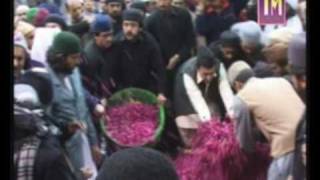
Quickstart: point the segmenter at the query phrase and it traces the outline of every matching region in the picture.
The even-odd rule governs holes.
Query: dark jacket
[[[191,52],[195,45],[195,37],[194,28],[192,24],[192,21],[190,13],[187,10],[175,7],[171,7],[173,8],[168,12],[166,12],[159,10],[154,11],[151,15],[146,18],[145,25],[145,29],[152,34],[159,44],[163,58],[164,65],[167,65],[171,57],[176,54],[179,54],[181,59],[181,63],[191,57]]]
[[[112,92],[116,89],[115,78],[116,72],[118,71],[118,67],[117,63],[120,57],[120,46],[114,42],[111,47],[107,49],[103,49],[99,47],[95,44],[94,40],[91,40],[86,46],[84,50],[83,62],[81,63],[80,68],[83,83],[86,88],[93,95],[100,98],[110,96]]]
[[[157,43],[154,39],[149,33],[142,31],[134,41],[127,41],[122,33],[119,34],[116,39],[121,45],[121,49],[120,70],[118,73],[118,83],[121,89],[129,87],[134,87],[146,89],[154,92],[155,93],[163,93],[165,89],[164,90],[165,78],[165,70],[159,48]]]
[[[122,17],[121,16],[119,17],[114,19],[113,24],[112,22],[113,28],[113,34],[116,35],[120,33],[121,33],[122,29]]]
[[[73,180],[77,180],[74,174],[68,165],[66,160],[63,154],[62,148],[60,144],[59,137],[54,135],[49,131],[45,131],[44,126],[48,127],[47,121],[45,116],[39,115],[32,112],[29,108],[25,107],[15,104],[14,118],[15,130],[14,152],[19,151],[22,145],[26,143],[25,139],[31,136],[35,136],[39,138],[40,144],[36,151],[33,167],[33,180],[50,180],[58,179]]]
[[[80,38],[82,47],[84,47],[87,42],[92,38],[91,34],[89,33],[90,29],[90,24],[84,20],[79,22],[68,26],[68,30],[73,33],[77,35]]]
[[[227,70],[231,65],[234,62],[238,60],[244,60],[245,62],[245,57],[244,53],[239,49],[242,47],[234,47],[235,52],[236,51],[233,58],[230,60],[224,58],[224,55],[222,49],[223,44],[222,43],[220,40],[213,42],[209,45],[210,50],[215,54],[215,55],[224,65]]]
[[[190,100],[190,98],[186,90],[183,78],[184,73],[185,74],[192,78],[194,82],[195,83],[196,83],[197,73],[196,61],[196,57],[193,57],[182,65],[178,72],[175,80],[174,97],[174,107],[176,115],[176,116],[183,115],[196,114],[196,112]],[[211,82],[207,91],[207,93],[205,93],[205,88],[202,83],[198,84],[197,85],[201,92],[201,93],[207,104],[209,107],[209,104],[213,104],[214,109],[210,109],[212,110],[216,113],[222,116],[224,116],[226,112],[219,90],[218,81],[214,79]]]
[[[306,127],[306,114],[304,114],[301,121],[298,126],[297,129],[296,135],[296,139],[295,158],[292,170],[293,180],[301,180],[306,179],[306,173],[307,175],[306,168],[306,164],[304,164],[303,160],[303,156],[306,155],[302,150],[302,146],[305,145],[306,145],[307,141],[306,135],[307,137]]]
[[[219,39],[220,34],[224,31],[229,29],[236,21],[236,17],[234,13],[233,8],[234,7],[230,6],[229,7],[222,11],[221,14],[211,13],[213,14],[206,14],[198,15],[196,18],[196,32],[200,35],[205,37],[207,44],[209,44]]]
[[[84,92],[81,81],[80,77],[80,73],[78,68],[75,69],[72,74],[68,76],[72,87],[73,91],[68,90],[62,81],[58,76],[52,69],[48,67],[48,71],[52,80],[54,93],[54,97],[52,103],[49,108],[48,112],[51,117],[54,124],[59,127],[62,132],[66,131],[67,124],[76,120],[81,121],[86,124],[87,128],[87,135],[91,146],[92,145],[97,145],[97,140],[96,131],[93,125],[87,105],[85,99]]]
[[[75,173],[72,168],[68,163],[67,157],[58,140],[58,139],[52,136],[47,136],[43,138],[42,137],[42,141],[39,147],[35,161],[34,172],[34,180],[54,180],[58,179],[71,180],[77,180]]]

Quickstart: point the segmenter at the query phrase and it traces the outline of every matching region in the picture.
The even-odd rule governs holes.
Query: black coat
[[[245,55],[243,51],[239,48],[241,48],[239,44],[239,47],[234,47],[235,53],[234,52],[234,57],[230,60],[224,58],[223,52],[221,48],[222,46],[222,45],[221,41],[217,40],[219,41],[212,42],[209,46],[210,49],[215,55],[224,65],[227,70],[231,65],[234,62],[238,60],[242,60],[246,61]]]
[[[39,147],[35,161],[34,170],[34,180],[55,180],[59,179],[68,180],[78,180],[77,176],[73,171],[72,167],[68,165],[68,163],[66,159],[66,155],[62,149],[61,145],[60,147],[60,142],[56,137],[52,136],[42,137],[41,143]]]
[[[198,34],[204,36],[206,39],[207,44],[209,44],[219,39],[220,34],[224,31],[228,30],[237,20],[233,10],[233,6],[229,6],[229,7],[222,11],[221,14],[214,14],[216,13],[198,15],[196,18],[196,30]]]
[[[136,40],[132,41],[125,40],[123,33],[119,34],[116,39],[121,45],[121,54],[119,71],[117,73],[117,81],[121,89],[130,87],[134,87],[146,89],[154,92],[155,93],[164,93],[165,75],[165,70],[160,52],[158,45],[152,36],[149,33],[141,31]]]
[[[91,34],[89,33],[90,29],[90,24],[84,20],[79,22],[68,26],[68,30],[73,33],[77,35],[80,38],[81,42],[81,46],[84,47],[87,42],[92,38]]]
[[[42,125],[48,125],[47,121],[44,116],[40,116],[32,113],[25,110],[21,110],[22,106],[15,106],[14,126],[15,130],[14,148],[14,152],[19,151],[23,144],[27,142],[23,140],[34,135],[40,139],[40,144],[37,150],[36,155],[34,160],[33,173],[33,180],[55,180],[59,179],[68,180],[77,180],[76,176],[68,165],[65,157],[63,153],[62,147],[58,136],[53,135],[49,132],[44,133],[44,131],[41,131],[39,127]],[[14,176],[16,176],[16,166],[14,169]],[[22,107],[25,109],[27,107]]]
[[[111,93],[116,89],[115,78],[118,68],[117,70],[118,65],[117,64],[120,57],[120,47],[117,43],[113,43],[111,47],[107,49],[99,48],[95,43],[92,39],[86,46],[84,50],[84,56],[82,64],[81,62],[80,68],[84,85],[89,91],[92,95],[99,97],[104,97],[109,94],[103,90],[102,85],[108,88]]]
[[[175,114],[176,116],[185,115],[195,114],[196,112],[190,100],[190,98],[185,88],[183,77],[184,74],[186,74],[190,77],[196,82],[197,71],[196,62],[196,57],[193,57],[184,63],[179,70],[176,76],[175,82],[174,93],[174,106]],[[208,93],[205,93],[205,88],[202,83],[198,84],[198,88],[199,88],[207,104],[207,105],[212,104],[214,104],[214,109],[212,109],[214,112],[224,117],[226,110],[221,96],[220,93],[218,82],[218,80],[212,80],[209,86]]]
[[[164,64],[167,65],[171,57],[177,53],[179,54],[182,61],[184,61],[191,57],[192,50],[195,46],[195,35],[191,17],[190,13],[187,10],[175,7],[171,7],[173,8],[168,12],[166,12],[159,10],[154,11],[150,16],[146,18],[145,25],[145,29],[152,34],[159,44],[163,58]]]

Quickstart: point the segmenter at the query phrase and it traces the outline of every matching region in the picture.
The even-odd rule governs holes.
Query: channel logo
[[[286,24],[286,7],[285,0],[258,0],[258,6],[257,10],[258,16],[258,23],[262,25],[269,24],[276,24],[274,25]]]

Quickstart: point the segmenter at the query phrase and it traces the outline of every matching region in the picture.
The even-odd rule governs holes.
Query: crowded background
[[[306,180],[306,27],[306,0],[285,0],[286,24],[257,24],[257,0],[14,0],[14,72],[14,180],[80,180],[84,179],[113,180],[237,180],[243,179],[294,180]]]

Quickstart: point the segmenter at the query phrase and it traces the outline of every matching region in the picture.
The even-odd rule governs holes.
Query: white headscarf
[[[52,44],[54,38],[56,34],[57,34],[62,31],[58,28],[37,28],[35,32],[34,40],[33,45],[31,51],[31,59],[42,63],[46,65],[47,65],[46,58],[47,51]]]
[[[295,11],[297,9],[298,5],[298,0],[286,0],[286,1]]]
[[[14,97],[17,102],[22,103],[27,103],[34,106],[39,106],[41,104],[37,93],[35,89],[31,86],[26,84],[15,84],[14,87]]]
[[[15,14],[17,15],[23,13],[27,13],[29,10],[30,9],[29,6],[25,5],[19,5],[16,9]]]
[[[234,24],[231,28],[231,31],[237,33],[239,36],[242,42],[246,43],[255,44],[259,44],[261,43],[262,35],[261,27],[254,21],[245,21],[247,22],[242,22]]]

